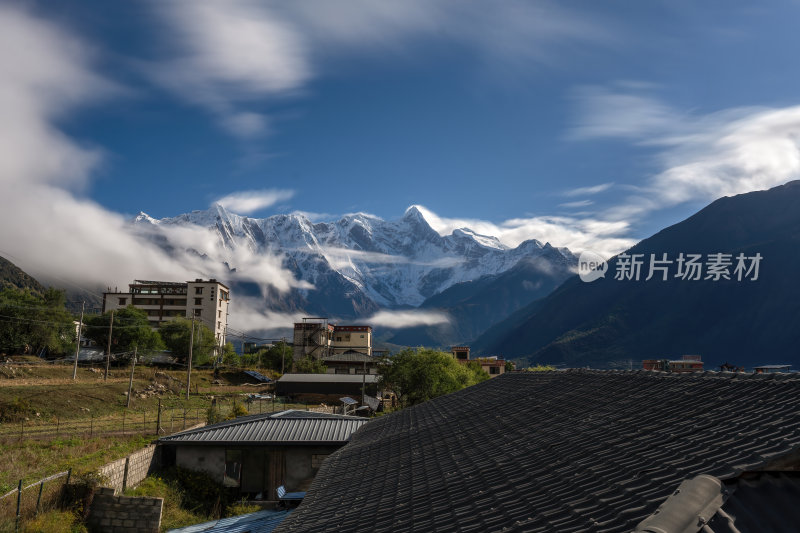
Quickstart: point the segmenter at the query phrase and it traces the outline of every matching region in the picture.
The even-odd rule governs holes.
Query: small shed
[[[280,412],[250,415],[161,438],[158,442],[162,449],[162,461],[166,466],[175,465],[192,470],[206,472],[225,486],[239,489],[242,495],[265,500],[274,500],[276,488],[283,484],[289,491],[302,491],[308,488],[325,458],[348,442],[352,434],[369,421],[363,418],[297,410],[288,410]]]

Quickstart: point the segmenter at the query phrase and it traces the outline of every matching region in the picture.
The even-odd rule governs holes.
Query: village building
[[[222,485],[236,489],[244,496],[275,501],[277,488],[283,486],[289,491],[305,491],[310,485],[322,463],[329,455],[347,443],[353,433],[369,421],[365,418],[295,410],[249,415],[160,438],[162,466],[175,465],[186,469],[205,472]]]
[[[300,322],[294,324],[294,332],[293,347],[295,359],[301,359],[308,356],[318,359],[323,359],[332,355],[355,352],[369,356],[373,356],[372,341],[372,327],[367,325],[336,325],[329,323],[326,318],[307,318]]]
[[[189,319],[193,318],[207,326],[214,334],[218,346],[224,345],[225,341],[230,300],[230,289],[224,284],[214,279],[206,280],[196,279],[194,281],[178,282],[136,280],[128,286],[128,292],[110,291],[103,293],[103,313],[124,308],[131,305],[146,312],[151,326],[157,328],[167,321],[180,317]]]
[[[453,346],[451,349],[451,355],[458,363],[466,364],[470,362],[474,362],[478,363],[483,371],[487,373],[491,377],[496,377],[504,373],[506,369],[506,361],[496,356],[471,358],[469,346]]]

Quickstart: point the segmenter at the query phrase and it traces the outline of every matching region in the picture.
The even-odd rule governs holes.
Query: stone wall
[[[126,457],[108,464],[99,469],[99,473],[104,479],[104,485],[114,489],[115,493],[119,493],[123,491],[127,488],[134,487],[140,483],[157,464],[157,447],[154,445],[150,445]]]
[[[117,533],[158,533],[160,528],[161,516],[163,505],[163,498],[138,498],[119,496],[114,495],[116,489],[110,488],[100,488],[94,496],[87,522],[87,526],[90,532]]]

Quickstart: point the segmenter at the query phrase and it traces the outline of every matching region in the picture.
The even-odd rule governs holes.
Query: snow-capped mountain
[[[524,259],[539,258],[560,271],[566,271],[577,262],[575,256],[565,248],[557,249],[535,240],[525,241],[513,249],[503,244],[497,238],[478,234],[467,228],[457,229],[451,235],[440,236],[428,223],[418,208],[411,206],[400,219],[389,221],[363,213],[347,215],[334,222],[314,223],[302,214],[275,215],[265,218],[251,218],[234,214],[217,204],[207,210],[195,211],[172,218],[154,219],[143,213],[135,218],[134,224],[156,235],[162,230],[166,236],[170,229],[197,226],[210,229],[217,237],[217,246],[229,249],[245,247],[252,253],[282,257],[284,267],[292,271],[297,278],[313,285],[314,289],[295,289],[290,296],[273,294],[269,306],[275,309],[290,309],[341,317],[360,316],[381,308],[404,308],[420,306],[424,301],[456,284],[504,273]],[[208,250],[196,250],[199,254],[214,257]]]

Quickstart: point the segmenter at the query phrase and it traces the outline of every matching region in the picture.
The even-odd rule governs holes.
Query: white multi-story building
[[[123,308],[131,305],[146,312],[151,325],[156,328],[166,321],[179,317],[193,318],[200,321],[212,330],[219,346],[224,345],[227,325],[228,308],[230,301],[230,290],[226,285],[214,279],[207,280],[197,279],[189,282],[175,282],[136,280],[131,284],[128,292],[104,292],[103,297],[103,312]]]

